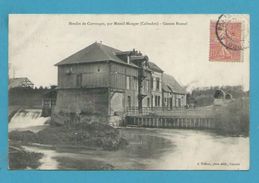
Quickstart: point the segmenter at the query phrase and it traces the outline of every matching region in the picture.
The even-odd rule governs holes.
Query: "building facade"
[[[151,107],[153,108],[157,108],[162,107],[162,86],[163,74],[163,70],[161,69],[155,64],[151,62],[149,63],[149,67],[152,71],[151,82]]]
[[[163,84],[162,88],[163,92],[163,107],[168,108],[166,109],[172,110],[175,108],[182,108],[186,106],[187,105],[186,96],[187,94],[184,88],[176,81],[174,77],[167,74],[163,74]]]
[[[148,60],[150,59],[141,53],[133,49],[132,51],[122,51],[96,42],[85,48],[56,64],[58,68],[58,76],[57,99],[55,109],[55,113],[95,114],[107,116],[119,116],[123,115],[129,110],[134,108],[140,111],[144,108],[163,107],[163,71],[156,65]]]

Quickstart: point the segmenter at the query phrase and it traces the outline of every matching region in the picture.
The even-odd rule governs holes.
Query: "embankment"
[[[127,145],[127,141],[120,136],[119,130],[105,124],[101,124],[96,122],[90,124],[86,123],[73,124],[69,125],[57,126],[49,126],[42,130],[36,133],[29,131],[13,131],[9,133],[9,139],[16,142],[20,142],[22,145],[26,145],[30,144],[35,143],[50,145],[54,147],[71,147],[91,149],[116,150],[121,148]]]
[[[9,168],[12,169],[35,169],[39,167],[41,163],[39,161],[43,156],[43,154],[42,153],[28,152],[24,149],[21,147],[9,144]]]
[[[226,106],[222,106],[217,112],[215,117],[217,121],[216,123],[216,127],[217,131],[223,135],[240,136],[249,136],[249,98],[245,97],[247,98],[243,98],[237,99],[233,101]]]

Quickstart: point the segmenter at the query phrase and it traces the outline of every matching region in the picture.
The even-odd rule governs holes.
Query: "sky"
[[[155,63],[165,72],[175,77],[177,81],[189,89],[199,87],[203,87],[229,85],[242,85],[246,91],[249,89],[249,47],[242,51],[243,58],[241,62],[209,62],[210,33],[210,21],[216,21],[219,15],[129,15],[32,15],[9,15],[9,77],[27,77],[37,86],[48,86],[57,84],[57,69],[54,65],[74,53],[97,41],[120,50],[125,51],[135,49],[140,51],[149,57],[149,60]],[[249,25],[246,24],[249,20],[249,16],[241,16],[243,22],[245,22],[247,32],[245,38],[249,40]]]

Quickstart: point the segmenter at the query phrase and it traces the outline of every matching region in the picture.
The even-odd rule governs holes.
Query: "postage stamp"
[[[212,61],[233,62],[242,62],[243,60],[243,50],[247,48],[245,44],[245,40],[243,24],[240,20],[236,19],[229,15],[220,15],[217,21],[211,21],[210,24],[210,43],[209,60]]]

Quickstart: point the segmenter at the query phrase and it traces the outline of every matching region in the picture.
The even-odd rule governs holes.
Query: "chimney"
[[[130,56],[128,54],[127,58],[127,62],[129,65],[130,61]]]

